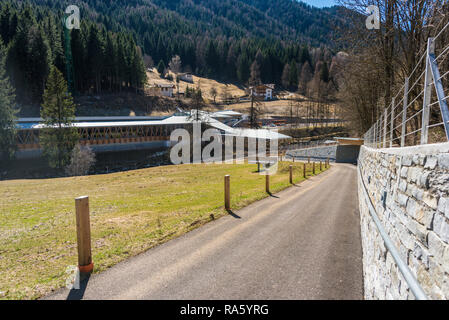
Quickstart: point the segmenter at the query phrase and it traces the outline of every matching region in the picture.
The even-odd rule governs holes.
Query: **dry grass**
[[[264,116],[290,116],[290,108],[293,102],[293,116],[296,116],[296,108],[297,102],[289,100],[275,100],[271,101],[264,101],[260,103],[260,108]],[[250,112],[251,102],[241,102],[243,103],[231,104],[226,106],[227,109],[231,109],[239,112],[246,113]],[[304,101],[299,103],[300,107],[299,116],[305,116],[307,108],[308,102]],[[331,103],[330,108],[331,115],[333,115],[334,110],[336,107],[336,105]]]
[[[34,299],[49,293],[53,289],[64,286],[66,276],[65,271],[68,266],[77,264],[74,198],[87,194],[90,198],[93,257],[96,272],[100,272],[127,258],[138,254],[156,245],[178,236],[209,221],[212,213],[216,218],[227,214],[223,207],[223,178],[225,174],[231,174],[231,194],[232,208],[237,209],[267,196],[264,190],[264,177],[255,172],[256,165],[187,165],[159,167],[104,175],[52,179],[0,181],[0,275],[0,299]],[[281,163],[278,172],[271,180],[273,193],[288,187],[288,163]],[[302,164],[295,163],[295,183],[302,181]]]
[[[212,88],[216,89],[218,94],[216,98],[217,103],[221,101],[221,95],[226,86],[229,94],[233,97],[239,97],[245,95],[245,91],[241,88],[233,84],[228,84],[224,83],[214,80],[208,78],[200,77],[193,75],[193,83],[190,83],[182,81],[179,82],[179,89],[181,93],[184,93],[187,87],[192,88],[197,88],[198,84],[199,84],[202,91],[202,96],[208,103],[212,103],[214,99],[210,92]],[[154,68],[152,72],[147,72],[148,82],[150,84],[161,83],[165,83],[172,84],[176,85],[176,76],[174,73],[170,72],[174,80],[172,81],[160,78],[159,74],[157,72]]]

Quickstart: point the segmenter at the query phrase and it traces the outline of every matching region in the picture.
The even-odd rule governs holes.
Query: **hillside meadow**
[[[150,248],[179,236],[212,220],[228,214],[223,207],[224,174],[231,174],[231,206],[234,211],[269,195],[265,193],[265,177],[256,172],[257,166],[253,164],[231,165],[202,164],[190,165],[166,166],[111,174],[51,179],[0,181],[0,287],[0,299],[37,299],[65,285],[67,266],[77,265],[77,253],[74,198],[87,194],[90,202],[93,259],[96,274],[127,258],[141,253]],[[289,186],[288,169],[291,162],[281,162],[277,174],[271,177],[271,192],[276,193]],[[294,183],[302,182],[302,163],[294,163]],[[312,174],[310,164],[307,173]]]

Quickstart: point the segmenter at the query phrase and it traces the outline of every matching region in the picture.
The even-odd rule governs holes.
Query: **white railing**
[[[393,99],[391,103],[380,115],[378,119],[370,129],[364,135],[364,145],[375,148],[381,148],[402,147],[412,145],[429,143],[429,129],[439,127],[444,128],[445,137],[437,135],[431,142],[443,142],[441,141],[432,141],[439,138],[449,142],[449,113],[447,101],[449,96],[445,94],[443,83],[448,83],[449,70],[440,71],[441,66],[449,65],[446,60],[449,56],[449,44],[440,44],[436,55],[436,47],[437,39],[449,25],[449,23],[433,38],[429,38],[426,50],[409,76],[405,78],[405,83]],[[424,70],[418,77],[415,73],[421,65]],[[441,115],[431,117],[432,113]],[[433,98],[432,92],[437,93]],[[439,106],[439,112],[435,109]]]

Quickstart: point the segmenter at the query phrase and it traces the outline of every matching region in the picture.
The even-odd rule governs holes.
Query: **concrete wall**
[[[303,160],[307,160],[309,156],[313,160],[323,161],[328,159],[329,157],[331,161],[335,161],[336,155],[337,145],[329,146],[306,148],[308,149],[291,150],[286,153],[286,155],[291,157],[295,157],[295,159]]]
[[[382,224],[401,256],[429,298],[436,299],[449,299],[449,143],[414,147],[375,150],[362,146],[358,162],[360,171],[371,201]],[[365,299],[415,299],[389,251],[387,250],[368,209],[367,201],[362,190],[363,184],[359,182],[359,190],[365,295]]]
[[[357,161],[359,154],[360,150],[360,146],[354,145],[338,145],[337,147],[336,154],[335,158],[337,163],[357,163]]]
[[[324,146],[302,149],[295,150],[291,150],[286,153],[287,156],[294,157],[299,160],[306,160],[310,157],[312,161],[323,161],[329,158],[331,161],[335,161],[339,163],[356,163],[360,150],[360,146],[350,145],[333,145],[331,146]]]

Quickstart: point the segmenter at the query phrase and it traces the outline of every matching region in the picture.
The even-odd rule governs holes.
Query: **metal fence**
[[[403,86],[392,100],[390,106],[383,111],[378,119],[370,129],[364,135],[365,145],[375,148],[383,148],[400,147],[438,142],[449,141],[449,113],[447,101],[449,95],[445,95],[445,86],[447,89],[449,82],[449,44],[445,43],[439,38],[448,27],[449,23],[441,29],[437,36],[428,39],[427,48],[412,72],[406,79]],[[433,133],[429,140],[429,130]],[[423,71],[419,75],[419,69]]]

